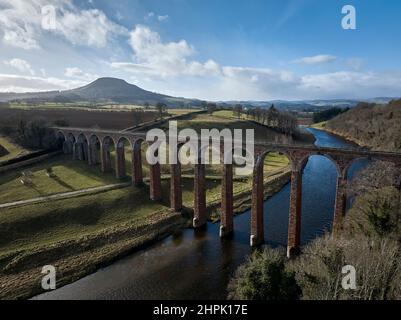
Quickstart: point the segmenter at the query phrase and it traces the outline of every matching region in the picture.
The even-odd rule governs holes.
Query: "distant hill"
[[[292,101],[282,100],[254,101],[250,100],[246,101],[233,101],[221,102],[233,105],[237,104],[241,104],[245,106],[251,106],[265,108],[269,108],[273,103],[276,108],[284,110],[294,110],[315,111],[324,109],[328,109],[333,107],[344,108],[350,108],[355,107],[358,103],[362,102],[375,103],[387,103],[396,98],[390,97],[376,97],[378,98],[364,99],[338,99],[316,100],[296,100]]]
[[[328,122],[325,127],[327,130],[340,135],[358,143],[358,144],[378,150],[396,151],[401,152],[401,99],[385,104],[378,104],[360,103],[354,108],[336,117]]]
[[[61,91],[40,92],[32,93],[0,93],[0,101],[6,102],[18,100],[38,102],[55,102],[66,103],[70,102],[113,103],[141,104],[147,103],[154,105],[159,102],[165,103],[171,107],[178,106],[183,107],[187,105],[196,106],[201,106],[201,100],[172,97],[152,92],[142,89],[135,85],[130,84],[123,80],[114,78],[100,78],[85,86],[71,90]]]
[[[137,104],[142,105],[146,102],[153,105],[159,102],[165,103],[170,107],[202,106],[203,101],[196,99],[190,99],[179,97],[173,97],[145,90],[135,85],[130,84],[123,80],[109,77],[100,78],[85,86],[71,90],[61,91],[38,92],[26,93],[0,93],[0,102],[8,102],[18,100],[36,103],[50,102],[67,103],[72,103],[76,102],[85,103],[106,103]],[[387,103],[394,98],[382,97],[378,98],[361,100],[338,99],[326,100],[308,100],[290,101],[282,100],[260,101],[224,101],[217,103],[222,106],[231,106],[240,103],[245,106],[249,106],[267,108],[273,104],[278,108],[284,110],[297,110],[314,111],[334,107],[353,107],[362,101],[373,103]]]

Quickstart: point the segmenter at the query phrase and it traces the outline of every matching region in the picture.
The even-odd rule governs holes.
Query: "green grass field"
[[[29,199],[52,194],[74,191],[94,187],[110,184],[119,183],[112,173],[106,174],[101,174],[99,166],[93,167],[89,166],[86,162],[77,161],[73,161],[70,155],[63,155],[45,161],[41,163],[17,170],[13,170],[10,172],[0,175],[0,203],[6,203],[21,200]],[[20,180],[22,171],[32,173],[32,186],[23,185]],[[46,169],[52,167],[55,177],[48,177],[46,174]]]
[[[168,109],[168,114],[170,114],[172,116],[182,115],[197,111],[202,110],[200,109],[189,109],[183,108],[185,109]]]
[[[162,183],[163,191],[163,199],[160,204],[149,200],[149,189],[147,185],[142,188],[130,187],[67,199],[57,200],[49,202],[0,210],[0,251],[7,253],[22,250],[28,250],[60,241],[69,240],[103,230],[127,221],[142,222],[146,219],[150,219],[158,211],[169,208],[170,184],[169,179],[163,179]],[[0,199],[1,203],[31,198],[42,195],[81,189],[118,182],[114,177],[114,173],[102,174],[98,166],[92,167],[81,161],[72,161],[70,155],[66,155],[49,160],[41,164],[32,166],[27,169],[32,171],[35,188],[26,187],[19,183],[19,175],[18,171],[10,173],[0,178]],[[217,174],[216,178],[207,178],[206,183],[206,196],[208,202],[218,202],[221,198],[221,177],[219,173],[221,169],[215,168],[221,166],[210,166],[207,174]],[[183,173],[185,178],[182,179],[183,189],[183,202],[186,207],[193,207],[193,167],[188,167]],[[271,153],[266,159],[265,172],[265,178],[282,170],[288,165],[288,160],[283,156]],[[251,189],[251,176],[247,179],[238,179],[234,181],[234,193],[239,193]],[[51,166],[57,177],[57,181],[46,176],[45,169]],[[127,169],[131,163],[127,159]]]
[[[0,251],[4,254],[33,249],[53,244],[57,242],[79,238],[85,235],[95,234],[105,229],[111,228],[125,222],[141,223],[170,208],[169,198],[170,186],[168,165],[162,165],[162,174],[163,200],[159,203],[149,200],[149,189],[147,185],[141,188],[130,187],[72,198],[0,210]],[[90,167],[85,161],[72,161],[70,155],[62,155],[28,167],[3,174],[0,178],[0,203],[33,198],[40,196],[83,189],[120,182],[114,176],[114,172],[102,174],[99,166]],[[257,138],[270,141],[275,139],[276,133],[267,128],[233,118],[227,112],[214,115],[198,115],[189,121],[179,121],[179,128],[190,127],[196,130],[216,128],[220,130],[226,128],[250,129],[255,128]],[[221,165],[207,165],[206,196],[208,203],[218,203],[221,199]],[[193,207],[193,165],[182,166],[183,204],[187,207]],[[266,178],[284,171],[288,168],[288,159],[282,155],[271,153],[267,157],[264,169]],[[252,176],[234,180],[234,194],[250,190],[252,183]],[[33,186],[29,187],[20,183],[21,171],[31,171]],[[131,175],[131,151],[126,147],[126,174]],[[146,149],[144,144],[142,154],[144,176],[148,177],[149,169],[145,155]],[[51,178],[46,175],[46,170],[51,167],[56,177]],[[112,152],[112,163],[114,168],[115,153]]]
[[[0,251],[5,254],[15,251],[32,249],[60,241],[70,240],[100,231],[128,221],[141,223],[146,219],[150,219],[161,210],[168,210],[170,193],[170,179],[162,179],[162,186],[163,199],[160,203],[149,200],[149,189],[147,185],[141,188],[130,187],[67,199],[56,200],[49,202],[0,210]],[[206,194],[207,202],[218,202],[221,198],[221,179],[215,179],[207,178],[206,183]],[[193,208],[193,197],[194,187],[192,178],[182,178],[183,204],[189,208]],[[251,186],[251,179],[241,179],[234,182],[234,194],[249,190]],[[266,173],[265,178],[283,168],[278,164],[283,162],[273,155],[271,165],[275,167],[275,171],[270,170]]]
[[[29,150],[26,149],[12,142],[8,139],[2,136],[0,136],[0,145],[4,147],[8,152],[9,153],[3,156],[0,156],[0,162],[2,161],[6,161],[15,157],[29,153]]]
[[[220,110],[213,112],[212,116],[234,120],[238,120],[242,119],[243,120],[247,120],[247,118],[246,114],[241,114],[241,115],[238,119],[238,116],[234,111],[230,110]]]
[[[9,209],[1,209],[0,214],[0,251],[4,253],[19,250],[25,250],[63,240],[73,239],[107,228],[111,228],[115,225],[133,219],[138,221],[151,218],[154,213],[163,208],[163,205],[149,200],[147,188],[137,189],[132,187],[105,192],[93,195],[77,197],[72,199],[67,199]]]
[[[73,161],[70,155],[63,155],[26,168],[9,172],[0,176],[0,203],[29,199],[42,196],[78,190],[120,182],[114,176],[113,172],[106,174],[101,173],[99,165],[92,167],[85,162],[81,161]],[[212,115],[198,114],[191,120],[184,120],[178,122],[179,129],[190,127],[199,132],[202,129],[209,129],[216,128],[220,130],[227,128],[246,129],[250,129],[255,128],[255,133],[256,139],[267,141],[273,141],[278,134],[263,126],[259,126],[249,122],[229,118],[230,111],[221,110]],[[268,155],[265,167],[265,171],[268,173],[288,165],[288,160],[284,155],[274,154]],[[131,159],[132,155],[130,148],[126,145],[125,154],[127,175],[131,175],[132,167]],[[206,175],[221,175],[222,171],[222,165],[208,165],[206,169]],[[22,171],[30,171],[33,175],[31,179],[33,184],[30,186],[23,185],[20,180]],[[143,172],[145,177],[149,177],[149,166],[146,160],[146,150],[147,146],[144,144],[142,150]],[[192,164],[187,166],[182,166],[182,173],[188,175],[193,174],[194,168]],[[15,145],[7,144],[14,155],[22,150]],[[162,174],[170,174],[170,165],[161,165]],[[51,178],[46,175],[46,168],[52,168],[55,176]],[[115,152],[112,152],[112,165],[115,170]]]
[[[0,204],[39,197],[54,194],[80,190],[89,188],[118,183],[121,181],[116,179],[113,172],[105,174],[101,173],[100,166],[89,166],[85,161],[73,161],[70,155],[64,155],[18,170],[13,171],[0,175]],[[288,160],[285,156],[274,153],[270,153],[266,159],[265,169],[266,175],[288,165]],[[213,176],[219,176],[222,172],[222,165],[207,165],[206,170],[206,175]],[[32,185],[28,186],[21,183],[22,172],[32,172]],[[129,179],[132,170],[131,157],[131,152],[126,150],[126,171]],[[144,148],[143,153],[143,169],[144,177],[149,177],[149,166],[146,161]],[[182,175],[193,175],[194,165],[187,165],[182,168]],[[167,165],[162,165],[162,174],[169,175],[171,168]],[[52,168],[54,176],[50,177],[46,175],[46,168]],[[112,152],[112,166],[115,167],[114,162],[115,156]]]
[[[94,110],[113,110],[117,111],[121,110],[123,111],[140,109],[144,109],[145,107],[141,105],[129,104],[98,104],[94,105],[90,103],[86,102],[59,103],[53,102],[42,103],[35,105],[19,102],[17,103],[10,103],[9,108],[19,109],[23,110],[42,109],[54,109],[66,108],[71,109]],[[167,110],[170,115],[181,115],[196,111],[201,109],[191,108],[172,108]],[[147,111],[156,111],[155,106],[151,107]]]
[[[312,128],[320,129],[324,129],[327,123],[327,121],[322,121],[324,122],[316,123],[311,125]]]
[[[229,128],[230,129],[241,129],[244,133],[246,129],[254,129],[254,136],[256,141],[271,142],[269,143],[278,142],[284,139],[283,135],[263,125],[259,125],[249,121],[244,121],[244,119],[237,119],[228,115],[232,112],[222,110],[212,114],[198,114],[187,120],[178,120],[178,130],[189,128],[194,129],[199,135],[202,129],[216,129],[221,130]],[[164,124],[160,129],[168,130],[168,124]]]

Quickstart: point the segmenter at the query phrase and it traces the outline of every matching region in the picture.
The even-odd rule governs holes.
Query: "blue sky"
[[[114,1],[98,0],[0,0],[0,91],[27,91],[62,90],[82,85],[101,76],[119,77],[146,89],[168,94],[210,100],[236,100],[362,98],[381,96],[401,96],[401,44],[398,39],[401,32],[401,2],[396,0],[323,1],[319,0],[254,0],[248,1],[230,0],[118,0]],[[342,15],[341,10],[344,5],[352,5],[356,8],[357,30],[344,30],[341,26]],[[56,14],[55,27],[44,30],[41,24],[43,19],[42,8],[52,4]]]

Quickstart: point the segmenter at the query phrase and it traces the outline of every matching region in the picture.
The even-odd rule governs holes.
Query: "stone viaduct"
[[[264,176],[263,167],[266,156],[271,152],[278,152],[287,156],[291,166],[291,185],[287,252],[288,258],[298,254],[300,249],[302,194],[302,179],[303,171],[310,156],[317,155],[325,156],[333,162],[337,170],[337,185],[332,230],[334,236],[341,228],[346,209],[346,191],[348,170],[354,161],[362,159],[389,161],[401,167],[401,153],[379,152],[351,149],[339,149],[297,145],[283,145],[256,143],[255,148],[255,160],[253,176],[250,245],[255,246],[264,243]],[[118,179],[126,178],[125,145],[129,145],[132,152],[132,184],[140,187],[143,183],[141,151],[142,143],[152,144],[145,140],[146,134],[141,132],[111,131],[92,129],[68,128],[53,128],[57,133],[57,137],[62,145],[64,153],[71,153],[73,159],[87,161],[89,165],[96,165],[100,163],[101,171],[107,172],[112,170],[111,153],[115,149],[115,172]],[[223,164],[221,215],[220,237],[224,237],[232,233],[234,228],[233,213],[233,164]],[[193,227],[198,228],[207,223],[206,208],[205,171],[205,164],[195,164],[194,177],[194,212]],[[170,207],[176,211],[182,211],[181,167],[179,163],[170,165],[171,174],[170,197]],[[150,171],[149,177],[150,199],[160,201],[162,197],[161,176],[160,164],[149,165]]]

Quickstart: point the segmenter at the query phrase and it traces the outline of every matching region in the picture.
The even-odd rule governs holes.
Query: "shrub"
[[[334,300],[340,299],[366,300],[401,299],[401,290],[400,286],[401,272],[400,250],[397,242],[390,239],[373,239],[363,236],[355,237],[349,240],[344,238],[337,239],[328,236],[317,239],[307,246],[303,254],[296,260],[292,262],[289,269],[295,271],[297,283],[302,287],[303,299]],[[342,288],[341,282],[343,277],[342,268],[347,265],[353,265],[356,270],[356,290],[346,290]]]
[[[286,258],[284,253],[280,251],[267,248],[262,251],[256,251],[251,255],[246,263],[239,268],[229,285],[229,298],[243,300],[293,300],[298,299],[301,293],[300,289],[295,280],[294,273],[286,270],[285,264]]]
[[[369,191],[364,194],[357,197],[352,207],[349,211],[345,223],[345,231],[349,234],[361,234],[372,237],[399,237],[400,219],[400,191],[391,186]]]

